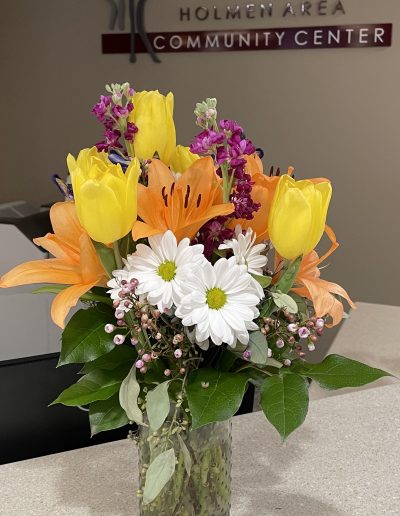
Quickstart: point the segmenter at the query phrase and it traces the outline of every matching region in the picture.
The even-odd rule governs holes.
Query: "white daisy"
[[[256,239],[256,235],[251,228],[248,228],[245,234],[243,234],[241,226],[237,225],[235,229],[235,238],[226,241],[218,247],[221,250],[232,249],[237,264],[246,266],[249,274],[259,275],[263,275],[263,269],[266,265],[268,260],[266,256],[262,254],[266,249],[266,244],[258,244],[254,245]],[[254,277],[252,280],[254,286],[258,291],[261,296],[262,291],[262,287]]]
[[[183,326],[195,326],[195,336],[197,342],[203,342],[210,338],[216,345],[220,345],[224,342],[234,348],[238,339],[242,344],[247,344],[249,340],[248,330],[257,330],[258,326],[253,321],[259,314],[257,307],[261,297],[252,284],[252,278],[244,265],[237,265],[234,257],[229,259],[222,258],[217,261],[214,266],[208,262],[195,273],[187,277],[185,283],[182,287],[183,296],[178,301],[175,315],[182,319]]]
[[[139,282],[135,293],[146,295],[149,303],[157,306],[161,312],[171,308],[181,296],[181,286],[185,281],[187,275],[203,265],[206,261],[203,254],[204,246],[199,244],[191,246],[189,238],[184,238],[178,245],[175,235],[169,230],[163,234],[147,238],[150,245],[138,244],[135,253],[127,257],[126,267]]]

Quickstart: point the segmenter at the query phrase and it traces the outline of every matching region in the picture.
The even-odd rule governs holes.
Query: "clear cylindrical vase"
[[[231,490],[231,420],[223,422],[213,423],[192,431],[184,431],[168,436],[168,448],[172,443],[176,456],[176,466],[174,474],[155,499],[150,503],[145,504],[141,496],[140,501],[140,516],[229,516],[230,512]],[[149,435],[148,427],[141,427],[138,440],[139,458],[139,493],[143,493],[147,468],[159,453],[165,449],[161,429],[156,437]],[[188,468],[188,454],[190,458]]]

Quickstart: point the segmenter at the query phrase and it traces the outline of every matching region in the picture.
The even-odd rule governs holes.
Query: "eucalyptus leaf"
[[[111,398],[101,401],[96,401],[90,404],[89,411],[89,418],[92,436],[101,432],[119,428],[126,425],[129,421],[127,415],[120,405],[118,393],[115,393]]]
[[[285,373],[266,378],[261,386],[261,392],[260,405],[266,417],[279,433],[283,439],[287,438],[291,433],[303,423],[307,414],[309,401],[307,380],[298,374],[289,373]]]
[[[95,401],[108,399],[118,391],[125,373],[125,368],[118,368],[110,371],[96,370],[91,372],[80,378],[80,380],[63,391],[51,405],[61,403],[68,406],[79,406],[88,404]]]
[[[280,292],[271,292],[271,295],[276,306],[279,308],[288,310],[290,313],[295,314],[298,312],[298,308],[297,304],[292,297],[287,294]]]
[[[192,464],[192,459],[189,451],[183,439],[180,434],[177,434],[177,436],[182,452],[184,460],[184,465],[188,476],[190,476]]]
[[[280,278],[276,285],[276,290],[281,292],[287,294],[292,287],[294,283],[297,274],[302,260],[302,256],[300,256],[292,262],[286,262],[282,273]]]
[[[138,405],[138,398],[140,391],[140,386],[136,379],[136,365],[134,364],[126,377],[122,382],[120,386],[119,393],[119,400],[121,407],[125,410],[126,414],[130,421],[136,422],[138,424],[143,424],[143,415]]]
[[[80,363],[89,362],[111,351],[115,346],[111,336],[104,331],[104,326],[114,318],[114,314],[112,308],[105,305],[99,305],[86,309],[82,309],[74,314],[64,330],[62,334],[62,346],[58,366],[73,363]]]
[[[170,411],[170,402],[168,393],[169,381],[167,381],[160,384],[148,393],[146,397],[146,410],[149,422],[150,428],[154,431],[158,430],[164,423]]]
[[[189,406],[192,416],[192,429],[196,429],[209,423],[226,420],[233,416],[239,408],[246,390],[247,382],[246,377],[236,373],[223,372],[205,368],[193,371],[189,376],[186,391]]]
[[[368,384],[386,376],[394,376],[389,373],[362,363],[336,354],[332,354],[327,356],[321,363],[315,364],[311,364],[298,360],[292,364],[292,370],[301,375],[315,380],[321,388],[333,390],[348,387],[359,387]]]
[[[268,287],[271,283],[272,281],[272,277],[270,276],[265,276],[261,275],[251,274],[252,277],[260,284],[263,289]]]
[[[143,504],[146,505],[152,502],[158,495],[167,483],[172,477],[175,471],[176,459],[174,449],[171,448],[158,455],[151,463],[147,471],[143,495]]]
[[[268,357],[268,345],[266,337],[259,331],[254,331],[249,334],[249,342],[248,346],[251,353],[250,361],[257,364],[265,365]]]

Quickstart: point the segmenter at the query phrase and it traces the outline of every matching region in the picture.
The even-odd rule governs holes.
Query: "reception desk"
[[[236,417],[233,423],[233,477],[232,516],[379,516],[400,514],[400,384],[395,384],[312,401],[305,424],[282,445],[278,436],[260,412]],[[137,484],[137,461],[135,444],[124,440],[83,449],[0,466],[0,514],[6,516],[133,516],[138,514],[136,494]]]

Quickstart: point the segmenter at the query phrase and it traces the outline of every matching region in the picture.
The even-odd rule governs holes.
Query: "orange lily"
[[[44,248],[56,258],[39,260],[24,263],[17,266],[3,276],[0,280],[0,287],[5,288],[36,283],[67,284],[71,286],[63,290],[54,298],[51,309],[51,315],[54,322],[63,329],[65,319],[69,311],[78,301],[80,297],[96,285],[105,284],[107,277],[97,255],[91,239],[78,222],[75,206],[73,202],[62,202],[54,204],[50,211],[50,216],[54,234],[50,233],[43,237],[34,239],[34,243]]]
[[[159,160],[152,160],[148,172],[148,186],[138,185],[138,216],[143,220],[135,222],[132,231],[133,238],[136,240],[164,232],[171,229],[179,242],[183,237],[193,238],[199,230],[206,222],[214,217],[231,214],[235,207],[230,203],[222,203],[221,179],[216,175],[212,158],[207,157],[196,160],[176,182],[171,170]]]
[[[270,176],[264,175],[262,162],[256,154],[251,156],[244,156],[247,162],[246,167],[246,172],[251,175],[254,183],[251,194],[253,201],[261,205],[258,211],[254,214],[254,218],[250,220],[241,219],[232,221],[230,225],[233,227],[237,224],[241,225],[243,229],[251,228],[257,234],[256,242],[260,242],[268,239],[268,219],[272,201],[280,176]],[[292,175],[294,168],[289,166],[287,174]]]
[[[334,326],[341,322],[343,318],[344,312],[343,304],[334,296],[337,295],[347,300],[350,306],[354,309],[357,308],[345,290],[338,284],[321,279],[318,265],[321,263],[336,250],[339,245],[332,229],[326,225],[326,232],[332,244],[329,250],[320,258],[315,250],[303,257],[295,282],[299,286],[292,289],[295,293],[312,301],[315,311],[316,317],[322,317],[326,315],[330,315],[332,319],[332,323],[327,326]]]

